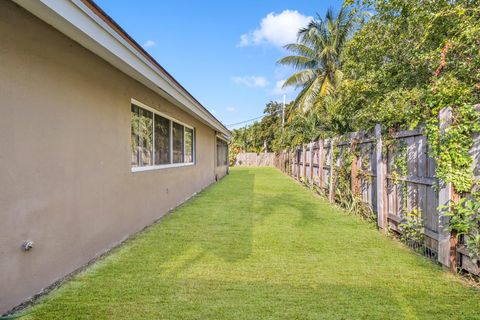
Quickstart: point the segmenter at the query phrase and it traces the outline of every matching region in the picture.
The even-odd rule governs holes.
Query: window
[[[217,138],[217,167],[222,166],[227,166],[228,164],[228,143],[223,140],[219,138]]]
[[[156,169],[164,167],[184,165],[194,163],[194,129],[162,115],[155,111],[136,102],[131,105],[131,147],[132,159],[131,161],[132,171],[148,169]]]

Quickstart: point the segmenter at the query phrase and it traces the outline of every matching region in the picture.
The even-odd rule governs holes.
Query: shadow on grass
[[[351,224],[346,216],[318,212],[332,209],[326,204],[320,204],[309,194],[280,174],[272,170],[232,170],[232,174],[176,210],[170,215],[87,272],[77,277],[33,310],[30,319],[361,319],[452,318],[475,319],[478,311],[478,295],[445,277],[415,257],[403,253],[365,228],[363,224]],[[345,238],[334,237],[339,228],[345,233]]]
[[[285,179],[290,179],[280,175],[275,175],[271,180],[260,182],[260,188],[271,192],[260,194],[256,194],[256,210],[264,219],[275,214],[284,214],[293,215],[298,214],[300,217],[296,224],[297,227],[309,227],[320,224],[324,221],[323,217],[318,214],[319,199],[312,199],[310,195],[303,190],[299,191],[299,187],[293,183],[289,183],[279,190],[278,185],[280,183],[285,184]]]

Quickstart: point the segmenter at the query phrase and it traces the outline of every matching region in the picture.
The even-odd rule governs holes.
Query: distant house
[[[227,143],[230,132],[107,15],[90,0],[17,0],[0,2],[0,314],[20,303],[115,245],[131,234],[142,229],[190,197],[226,174],[228,169]],[[31,250],[21,250],[26,240],[34,243]]]

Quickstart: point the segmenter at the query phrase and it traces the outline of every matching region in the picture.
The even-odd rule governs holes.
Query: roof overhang
[[[90,0],[12,0],[36,16],[120,70],[143,84],[213,129],[229,137],[232,133],[204,107],[144,50],[110,18]]]

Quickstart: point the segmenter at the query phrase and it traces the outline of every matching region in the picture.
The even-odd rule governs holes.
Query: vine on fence
[[[359,155],[354,143],[349,153],[344,151],[340,153],[337,147],[333,157],[335,160],[340,156],[339,165],[336,169],[336,177],[335,200],[338,205],[350,213],[360,217],[365,220],[373,223],[376,221],[376,217],[372,209],[357,195],[352,192],[352,185],[351,176],[353,159],[354,161]],[[336,162],[332,161],[332,165]]]
[[[401,240],[405,242],[412,241],[421,244],[424,242],[424,225],[422,217],[422,213],[420,209],[414,209],[410,212],[404,211],[403,216],[404,214],[404,221],[399,225],[402,231]]]
[[[480,260],[480,232],[479,228],[480,224],[480,202],[476,199],[461,198],[456,204],[452,206],[452,210],[445,213],[445,215],[450,217],[450,231],[455,231],[458,237],[462,236],[466,237],[465,241],[469,254],[475,264]]]
[[[362,153],[362,161],[360,167],[358,170],[357,177],[361,179],[370,183],[372,182],[372,176],[369,174],[371,161],[370,153],[366,152],[368,153]]]
[[[392,145],[391,149],[392,153],[395,152],[395,154],[391,169],[392,182],[395,184],[399,184],[399,177],[406,177],[408,174],[408,156],[407,147],[405,143],[402,142],[397,145]]]
[[[396,150],[395,154],[391,169],[392,182],[397,185],[400,184],[401,186],[402,193],[404,196],[407,195],[407,183],[405,180],[408,174],[408,152],[407,145],[403,142],[398,142],[391,145],[392,153]],[[402,203],[403,207],[404,216],[408,218],[410,213],[406,212],[406,203],[405,199]],[[400,181],[400,177],[404,178]]]
[[[424,250],[425,234],[424,235],[425,227],[421,209],[417,208],[408,211],[407,206],[406,195],[408,194],[407,183],[406,179],[407,179],[409,173],[408,168],[409,157],[407,144],[404,140],[394,139],[394,130],[389,130],[387,139],[386,147],[383,151],[385,157],[391,156],[393,158],[390,169],[391,177],[391,183],[395,185],[399,185],[404,196],[402,203],[402,213],[403,219],[399,226],[401,233],[400,237],[401,241],[412,247],[417,251],[420,250]]]
[[[429,140],[431,156],[436,159],[436,177],[445,183],[451,183],[454,191],[461,196],[460,201],[453,201],[446,207],[440,208],[444,215],[450,217],[448,230],[458,237],[463,236],[465,240],[470,257],[477,261],[480,254],[480,200],[479,193],[474,190],[480,186],[473,173],[473,160],[469,153],[473,145],[473,134],[480,132],[480,117],[473,104],[463,103],[452,109],[452,117],[451,122],[445,130],[441,132],[438,116],[439,112],[438,108],[433,110],[435,117],[431,117],[427,122],[426,129],[426,134]],[[466,198],[468,192],[471,192],[471,198]]]
[[[419,115],[415,123],[425,122],[425,132],[429,145],[429,155],[435,159],[436,167],[435,172],[436,178],[445,183],[451,183],[455,192],[460,195],[459,201],[451,202],[447,208],[442,208],[442,213],[450,218],[448,228],[455,236],[464,238],[470,257],[477,263],[480,259],[480,191],[480,182],[475,179],[473,172],[473,160],[469,153],[473,145],[473,135],[480,132],[480,117],[473,104],[461,103],[451,97],[442,99],[437,91],[430,102],[428,117]],[[351,186],[351,172],[352,162],[358,155],[358,151],[340,152],[338,146],[332,145],[333,158],[331,165],[335,167],[334,179],[335,183],[335,201],[343,208],[367,220],[375,221],[375,217],[372,210],[357,195],[353,194]],[[394,130],[389,130],[383,138],[384,144],[383,153],[392,152],[396,154],[391,166],[391,178],[393,183],[402,185],[403,194],[407,193],[407,183],[402,178],[408,177],[408,150],[406,145],[394,138]],[[424,228],[420,210],[416,208],[409,212],[405,211],[405,201],[403,210],[404,220],[400,226],[403,232],[402,238],[410,237],[413,241],[424,242],[423,233]],[[444,131],[440,129],[439,112],[447,103],[454,106],[452,110],[452,119]],[[366,171],[369,166],[370,159],[365,155],[358,171],[358,178],[367,179],[368,175]],[[339,166],[334,165],[338,160]]]
[[[450,232],[458,237],[464,236],[470,257],[477,261],[480,254],[480,203],[480,192],[476,191],[480,188],[480,182],[475,179],[473,172],[473,160],[469,152],[473,145],[473,135],[480,132],[480,116],[474,105],[466,97],[472,97],[471,89],[462,85],[453,79],[444,78],[436,80],[433,85],[431,94],[425,98],[428,112],[425,114],[411,115],[412,124],[425,123],[425,132],[429,145],[429,155],[435,159],[436,166],[435,171],[436,178],[446,184],[451,183],[453,188],[453,192],[459,195],[459,201],[452,201],[448,206],[439,208],[444,215],[450,217],[448,228]],[[399,175],[404,176],[408,173],[407,162],[409,158],[404,145],[398,146],[393,138],[393,129],[389,129],[384,138],[384,154],[397,148],[397,156],[392,165],[392,182],[398,183]],[[451,105],[452,118],[449,124],[440,123],[439,116],[442,109]],[[402,183],[402,188],[405,195],[406,183]],[[409,212],[405,217],[409,218]],[[468,193],[472,194],[466,198]]]

